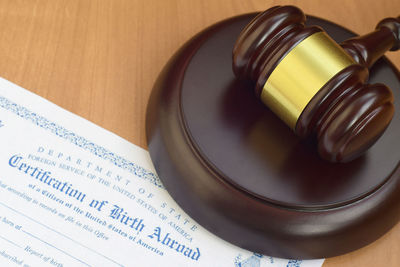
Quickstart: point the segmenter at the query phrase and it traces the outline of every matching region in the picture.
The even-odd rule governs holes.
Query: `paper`
[[[0,258],[0,266],[322,266],[323,260],[306,261],[286,260],[255,254],[239,248],[215,236],[200,226],[180,209],[164,188],[153,168],[148,152],[97,126],[5,80],[0,78]]]

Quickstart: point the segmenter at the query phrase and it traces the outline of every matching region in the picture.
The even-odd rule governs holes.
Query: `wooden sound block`
[[[298,139],[290,129],[254,96],[252,84],[237,80],[232,71],[232,48],[241,30],[257,14],[248,14],[225,20],[206,29],[191,39],[173,56],[160,75],[154,87],[147,111],[147,135],[150,154],[159,175],[168,191],[182,208],[194,219],[212,233],[240,247],[256,252],[272,256],[301,259],[331,257],[352,251],[373,242],[397,223],[400,217],[400,171],[398,165],[400,157],[400,105],[396,104],[396,113],[388,129],[373,147],[362,157],[349,163],[335,164],[320,159],[312,142]],[[371,70],[370,83],[386,83],[393,90],[396,100],[400,99],[400,76],[395,67],[385,58],[378,61]],[[338,43],[354,35],[350,31],[330,22],[310,16],[307,24],[322,26]]]

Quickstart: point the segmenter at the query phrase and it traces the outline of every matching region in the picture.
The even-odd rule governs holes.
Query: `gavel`
[[[316,26],[305,27],[306,15],[295,6],[275,6],[261,13],[250,22],[240,33],[233,50],[233,71],[237,77],[255,81],[255,95],[290,127],[298,137],[316,139],[319,155],[330,162],[348,162],[365,153],[381,136],[389,124],[394,114],[393,97],[391,90],[383,84],[368,84],[369,68],[388,50],[395,51],[400,48],[400,18],[387,18],[378,23],[376,30],[368,34],[347,40],[339,45],[322,29]]]

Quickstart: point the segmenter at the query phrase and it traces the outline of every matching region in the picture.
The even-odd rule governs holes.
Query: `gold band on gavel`
[[[290,127],[294,130],[298,119],[309,102],[324,85],[339,72],[350,65],[355,64],[355,62],[341,47],[324,32],[318,32],[308,37],[302,41],[285,56],[273,71],[265,84],[261,94],[261,100]]]

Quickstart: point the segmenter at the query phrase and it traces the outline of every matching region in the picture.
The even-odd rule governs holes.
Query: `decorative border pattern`
[[[147,181],[159,188],[165,189],[158,176],[154,173],[134,163],[129,161],[122,157],[94,143],[55,123],[50,121],[44,117],[37,114],[24,107],[13,102],[2,96],[0,96],[0,107],[10,111],[22,118],[44,129],[49,131],[59,137],[64,139],[77,146],[103,159],[108,161],[121,169],[126,170],[138,177]]]
[[[287,263],[287,267],[300,267],[300,266],[302,262],[302,260],[289,260],[288,265]]]

